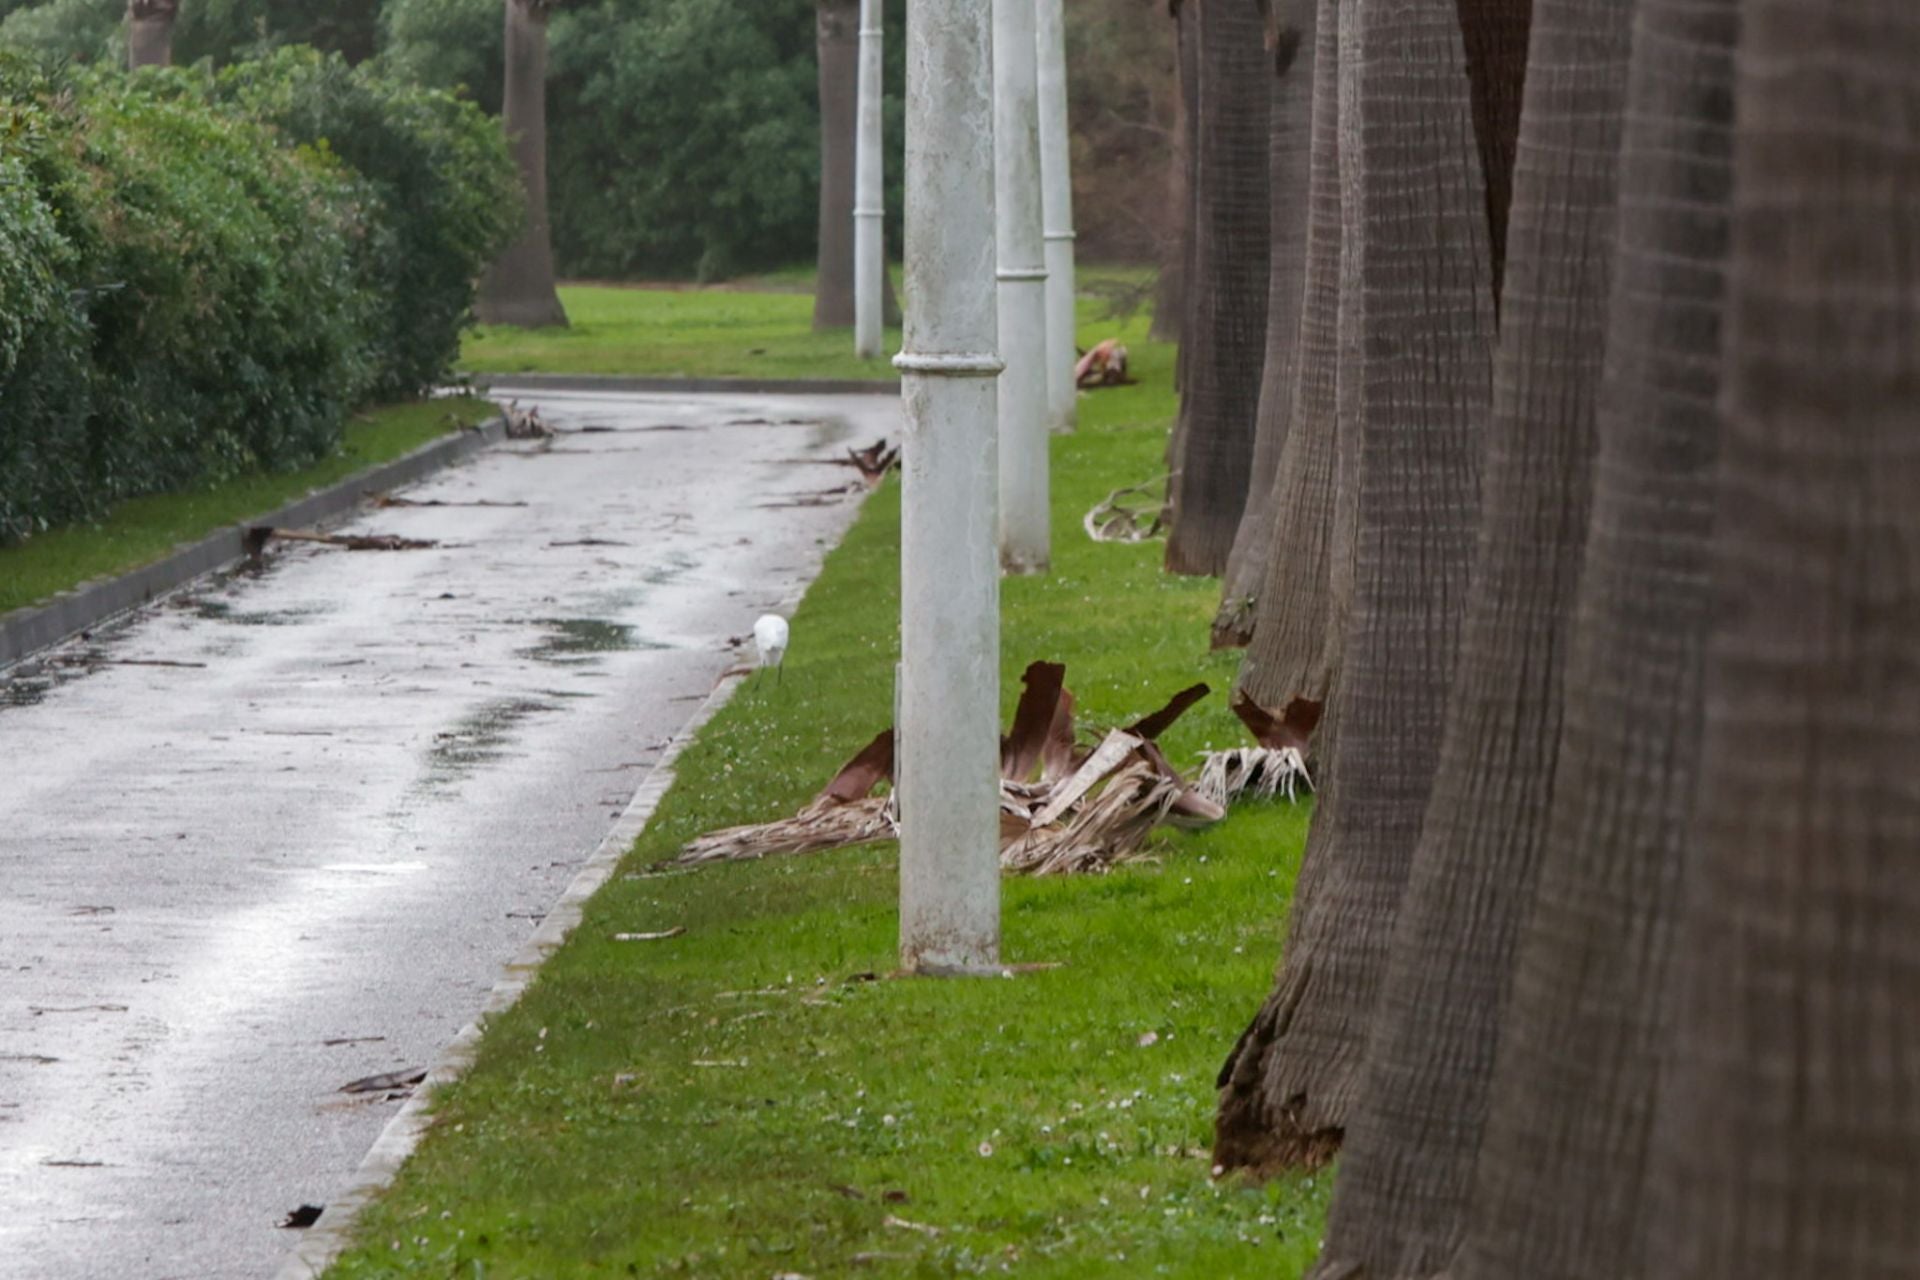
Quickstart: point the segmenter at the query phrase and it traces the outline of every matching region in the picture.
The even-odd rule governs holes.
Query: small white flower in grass
[[[1137,1041],[1138,1046],[1143,1048],[1150,1047],[1158,1042],[1159,1038],[1157,1033],[1151,1030],[1140,1035]]]
[[[990,1142],[984,1141],[978,1145],[978,1154],[983,1158],[987,1158],[992,1156],[994,1152],[994,1148]]]
[[[885,1114],[882,1118],[882,1124],[887,1127],[892,1127],[896,1125],[897,1121],[895,1116],[891,1114]]]

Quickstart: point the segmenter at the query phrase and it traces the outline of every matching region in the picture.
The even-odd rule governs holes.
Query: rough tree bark
[[[179,8],[179,0],[127,0],[128,68],[170,65],[172,32]]]
[[[1195,103],[1198,76],[1193,31],[1194,11],[1179,0],[1168,0],[1167,10],[1172,26],[1175,57],[1176,87],[1168,174],[1169,236],[1163,247],[1155,294],[1155,308],[1148,336],[1159,341],[1180,341],[1188,303],[1186,286],[1192,254],[1194,181],[1193,174]],[[1176,354],[1176,389],[1182,384],[1184,348]]]
[[[1689,1280],[1763,1276],[1844,1276],[1852,1280],[1907,1280],[1920,1268],[1920,1094],[1913,1071],[1920,1054],[1920,792],[1913,769],[1920,756],[1920,484],[1920,10],[1908,0],[1745,0],[1736,69],[1733,224],[1724,351],[1723,436],[1713,557],[1718,613],[1708,645],[1699,791],[1675,948],[1681,1008],[1673,1023],[1655,1129],[1651,1236],[1645,1274]]]
[[[1300,364],[1303,305],[1308,261],[1308,227],[1316,66],[1318,0],[1269,0],[1268,43],[1273,56],[1274,78],[1270,86],[1268,177],[1271,209],[1266,345],[1246,503],[1223,574],[1222,604],[1213,627],[1214,648],[1244,645],[1252,632],[1254,600],[1265,573],[1274,520],[1275,482],[1294,407]]]
[[[1173,574],[1221,574],[1245,505],[1261,377],[1266,323],[1269,204],[1267,181],[1267,110],[1271,61],[1262,46],[1262,19],[1254,0],[1185,0],[1196,11],[1199,75],[1195,165],[1194,254],[1182,343],[1186,355],[1179,417],[1169,451],[1169,535],[1164,567]]]
[[[1460,34],[1451,0],[1360,0],[1340,35],[1353,38],[1354,58],[1341,57],[1342,97],[1357,109],[1342,121],[1343,154],[1354,162],[1357,205],[1344,226],[1362,293],[1357,318],[1355,517],[1352,611],[1333,710],[1337,725],[1329,783],[1309,836],[1307,890],[1297,901],[1277,986],[1222,1068],[1215,1163],[1260,1172],[1323,1161],[1336,1147],[1356,1099],[1364,1044],[1438,750],[1477,529],[1480,441],[1490,403],[1494,323],[1485,207]]]
[[[524,230],[484,275],[476,302],[476,314],[483,322],[527,328],[565,326],[568,322],[555,285],[547,186],[546,73],[548,52],[547,23],[555,0],[505,0],[505,72],[503,122],[522,182],[526,214]]]
[[[1701,711],[1700,667],[1710,612],[1708,549],[1713,525],[1721,314],[1728,235],[1732,66],[1736,0],[1638,0],[1618,184],[1619,209],[1590,528],[1564,693],[1564,721],[1549,827],[1531,913],[1519,944],[1465,1240],[1448,1274],[1455,1280],[1614,1280],[1637,1274],[1648,1200],[1645,1174],[1660,1046],[1668,1017],[1669,958],[1697,767]]]
[[[1479,544],[1442,746],[1368,1045],[1362,1096],[1345,1144],[1318,1276],[1429,1277],[1444,1269],[1461,1238],[1483,1128],[1515,942],[1528,911],[1552,803],[1563,677],[1587,526],[1595,413],[1605,335],[1620,129],[1626,89],[1632,5],[1625,0],[1538,0],[1516,164],[1501,340],[1495,357],[1494,404],[1487,437]]]
[[[1315,23],[1307,204],[1297,365],[1292,372],[1287,421],[1268,500],[1271,521],[1262,573],[1244,595],[1230,573],[1213,631],[1216,648],[1253,640],[1239,679],[1240,688],[1263,705],[1285,708],[1296,696],[1324,704],[1331,686],[1332,666],[1327,653],[1328,561],[1336,471],[1336,398],[1340,361],[1342,200],[1340,150],[1340,12],[1355,0],[1318,0]],[[1261,414],[1271,410],[1263,378]]]

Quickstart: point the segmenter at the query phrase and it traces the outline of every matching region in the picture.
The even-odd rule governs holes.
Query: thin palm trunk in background
[[[1316,65],[1317,0],[1283,0],[1268,10],[1268,43],[1273,56],[1274,77],[1270,85],[1268,182],[1271,213],[1266,345],[1246,503],[1223,576],[1222,606],[1214,626],[1214,647],[1244,644],[1252,632],[1254,599],[1265,573],[1274,520],[1276,478],[1292,416],[1300,365],[1303,302],[1308,259],[1308,223]]]
[[[817,266],[812,327],[817,330],[851,326],[855,320],[854,264],[855,152],[857,109],[859,0],[816,0],[817,83],[820,120],[820,174],[817,234]]]
[[[1480,443],[1490,403],[1494,321],[1485,202],[1458,23],[1451,0],[1361,0],[1341,36],[1352,36],[1355,57],[1341,57],[1342,95],[1357,108],[1341,125],[1359,199],[1344,226],[1361,292],[1357,323],[1357,465],[1347,471],[1356,491],[1352,613],[1333,712],[1336,726],[1329,784],[1309,836],[1309,876],[1295,904],[1276,988],[1223,1067],[1214,1159],[1224,1167],[1264,1171],[1325,1160],[1338,1144],[1358,1096],[1363,1052],[1438,751],[1477,530]]]
[[[505,74],[503,124],[522,180],[527,218],[521,235],[501,256],[482,281],[476,304],[476,313],[483,322],[529,328],[567,325],[567,317],[556,290],[547,190],[546,82],[548,49],[547,24],[553,0],[505,0]]]
[[[1174,45],[1175,88],[1173,120],[1167,177],[1168,235],[1163,245],[1155,292],[1155,307],[1148,335],[1155,340],[1179,342],[1187,306],[1186,284],[1191,263],[1193,230],[1193,172],[1195,108],[1198,75],[1194,34],[1194,9],[1179,0],[1167,0]],[[1175,386],[1180,386],[1185,348],[1176,354]]]
[[[1700,780],[1675,946],[1680,1010],[1672,1023],[1654,1135],[1652,1237],[1640,1275],[1712,1280],[1781,1275],[1908,1280],[1920,1265],[1920,1091],[1914,1080],[1920,1053],[1920,788],[1914,781],[1920,754],[1920,90],[1920,10],[1908,0],[1746,0],[1736,63],[1733,217],[1724,351],[1723,434],[1712,564],[1719,611],[1707,648]]]
[[[180,0],[129,0],[127,8],[128,65],[131,70],[147,66],[166,66],[171,64],[171,43],[173,26],[179,10]]]
[[[1267,119],[1271,60],[1262,47],[1262,21],[1255,0],[1184,0],[1196,12],[1199,76],[1195,163],[1194,250],[1183,339],[1180,418],[1169,454],[1169,534],[1165,565],[1174,574],[1221,574],[1246,501],[1265,344],[1269,218]]]
[[[1479,543],[1441,751],[1368,1046],[1364,1090],[1346,1141],[1318,1275],[1336,1275],[1356,1263],[1377,1280],[1431,1277],[1445,1268],[1461,1236],[1484,1124],[1515,941],[1528,910],[1551,807],[1564,666],[1587,526],[1595,410],[1605,334],[1619,136],[1626,85],[1632,5],[1622,0],[1541,0],[1535,16],[1515,174],[1501,334],[1494,366],[1494,400],[1486,448]]]
[[[1645,1176],[1660,1045],[1668,1023],[1671,943],[1697,770],[1701,710],[1700,667],[1711,607],[1707,556],[1713,521],[1723,275],[1728,241],[1733,38],[1738,0],[1638,0],[1618,182],[1618,209],[1590,525],[1564,690],[1564,720],[1547,834],[1531,912],[1517,949],[1465,1239],[1449,1271],[1454,1280],[1615,1280],[1637,1274],[1648,1200]]]
[[[1299,697],[1324,706],[1330,691],[1335,656],[1328,652],[1329,562],[1336,480],[1337,393],[1342,358],[1338,343],[1341,308],[1342,183],[1341,178],[1339,27],[1342,12],[1357,0],[1317,0],[1302,302],[1286,427],[1267,504],[1271,520],[1263,571],[1247,597],[1235,597],[1238,579],[1230,572],[1214,633],[1216,646],[1230,645],[1250,631],[1252,642],[1239,678],[1240,688],[1261,704],[1281,709]],[[1276,409],[1263,388],[1262,416]]]

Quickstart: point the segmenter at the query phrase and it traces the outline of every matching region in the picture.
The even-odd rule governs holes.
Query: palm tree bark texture
[[[1920,288],[1920,10],[1908,0],[1744,0],[1737,58],[1732,233],[1724,355],[1723,430],[1713,562],[1719,613],[1707,647],[1699,791],[1676,946],[1682,1007],[1673,1023],[1650,1172],[1655,1200],[1645,1275],[1701,1280],[1761,1276],[1844,1276],[1852,1280],[1905,1280],[1920,1272],[1920,932],[1920,784]]]
[[[1164,246],[1155,291],[1155,309],[1148,336],[1159,341],[1179,341],[1186,318],[1187,298],[1186,282],[1190,275],[1193,248],[1194,138],[1198,82],[1197,51],[1194,28],[1196,10],[1179,0],[1167,0],[1167,12],[1172,27],[1176,88],[1168,173],[1169,238]],[[1176,353],[1175,387],[1184,386],[1185,346]]]
[[[1337,724],[1329,782],[1309,835],[1306,875],[1275,989],[1221,1071],[1215,1163],[1260,1172],[1323,1162],[1337,1146],[1359,1094],[1363,1052],[1438,752],[1478,525],[1481,441],[1490,405],[1494,326],[1485,202],[1459,26],[1452,0],[1357,0],[1341,28],[1354,53],[1340,58],[1342,97],[1356,108],[1342,123],[1343,156],[1353,161],[1356,203],[1344,225],[1360,290],[1356,344],[1357,433],[1352,613],[1333,711]]]
[[[1356,0],[1318,0],[1314,30],[1313,76],[1301,309],[1285,429],[1266,507],[1271,521],[1267,551],[1250,601],[1235,595],[1249,568],[1244,558],[1237,575],[1231,567],[1214,633],[1216,646],[1231,644],[1250,623],[1252,641],[1238,681],[1242,691],[1265,706],[1287,707],[1296,697],[1324,705],[1334,669],[1328,651],[1328,546],[1332,533],[1336,464],[1336,402],[1340,357],[1342,203],[1339,124],[1340,56],[1338,25],[1342,9]],[[1270,384],[1263,380],[1260,423],[1271,431],[1279,405],[1268,398]]]
[[[128,68],[170,65],[172,32],[179,9],[179,0],[129,0],[127,7]]]
[[[1265,343],[1269,217],[1267,174],[1268,102],[1272,60],[1263,48],[1261,15],[1254,0],[1183,0],[1195,12],[1198,37],[1199,92],[1195,144],[1194,260],[1187,284],[1187,315],[1182,331],[1185,358],[1179,418],[1169,449],[1169,534],[1165,564],[1171,573],[1217,575],[1223,571],[1246,500]]]
[[[566,326],[567,317],[556,290],[547,189],[546,85],[548,48],[548,19],[558,0],[505,0],[505,74],[503,122],[522,182],[526,214],[523,232],[502,254],[482,280],[475,311],[482,322],[528,328]]]
[[[1365,1084],[1345,1144],[1318,1277],[1430,1277],[1446,1266],[1461,1236],[1484,1122],[1513,952],[1544,846],[1562,720],[1560,695],[1587,525],[1595,412],[1604,345],[1619,136],[1626,85],[1632,5],[1621,0],[1538,0],[1516,158],[1501,336],[1496,354],[1477,557],[1439,758],[1366,1051]]]
[[[1563,724],[1547,836],[1532,907],[1518,946],[1464,1241],[1449,1270],[1450,1280],[1614,1280],[1640,1274],[1649,1201],[1646,1169],[1661,1046],[1669,1030],[1672,938],[1695,786],[1701,722],[1701,663],[1711,610],[1708,550],[1713,529],[1722,310],[1731,187],[1732,58],[1739,0],[1638,0],[1618,184],[1618,207],[1591,519],[1565,682]]]
[[[1270,85],[1268,178],[1271,210],[1266,350],[1258,400],[1246,504],[1229,554],[1223,578],[1222,605],[1213,628],[1214,648],[1244,645],[1252,632],[1254,596],[1264,573],[1273,524],[1275,478],[1291,420],[1299,368],[1303,304],[1308,257],[1307,244],[1318,0],[1269,0],[1267,27],[1274,72]]]

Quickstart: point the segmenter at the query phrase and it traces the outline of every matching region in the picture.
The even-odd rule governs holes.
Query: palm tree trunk
[[[1660,1042],[1668,1019],[1669,958],[1700,740],[1700,668],[1711,602],[1706,586],[1719,422],[1720,317],[1727,246],[1735,0],[1638,0],[1619,178],[1619,213],[1594,466],[1593,510],[1565,685],[1565,714],[1548,828],[1531,914],[1519,941],[1465,1241],[1449,1272],[1457,1280],[1613,1280],[1637,1274],[1648,1199],[1645,1173]]]
[[[1324,1160],[1338,1143],[1357,1099],[1363,1051],[1438,750],[1477,529],[1480,439],[1491,401],[1493,319],[1487,222],[1460,32],[1451,0],[1362,0],[1343,16],[1342,97],[1356,108],[1342,123],[1343,160],[1352,159],[1357,203],[1344,227],[1361,293],[1354,326],[1356,429],[1352,613],[1333,711],[1337,724],[1329,782],[1308,840],[1309,890],[1298,897],[1275,990],[1223,1069],[1214,1159],[1223,1166],[1263,1171]]]
[[[148,66],[166,66],[171,64],[171,43],[173,26],[179,10],[179,0],[128,0],[127,11],[128,37],[128,63],[130,70]]]
[[[1266,350],[1259,394],[1246,506],[1227,560],[1221,606],[1212,630],[1214,648],[1244,645],[1252,634],[1255,600],[1265,574],[1274,521],[1276,477],[1291,422],[1301,362],[1304,293],[1308,266],[1308,235],[1314,98],[1316,91],[1317,0],[1282,0],[1269,13],[1269,43],[1274,56],[1275,77],[1270,86],[1268,175],[1271,210]]]
[[[565,326],[568,320],[555,286],[547,187],[547,133],[546,122],[547,24],[551,0],[505,0],[505,75],[503,121],[524,188],[526,219],[522,235],[502,253],[481,283],[475,310],[482,322],[528,328]]]
[[[1707,652],[1700,780],[1677,939],[1678,1015],[1672,1024],[1649,1174],[1656,1190],[1646,1273],[1692,1280],[1763,1276],[1913,1277],[1920,1262],[1920,1096],[1913,1070],[1920,1057],[1920,792],[1913,769],[1920,756],[1920,119],[1920,11],[1908,0],[1746,0],[1736,66],[1733,233],[1724,355],[1723,430],[1713,562],[1718,614]]]
[[[1264,353],[1270,213],[1267,179],[1268,89],[1271,61],[1262,49],[1262,21],[1254,0],[1185,0],[1197,10],[1199,81],[1195,166],[1196,178],[1194,248],[1187,327],[1182,327],[1185,362],[1180,415],[1170,453],[1168,572],[1183,574],[1221,574],[1246,501]]]
[[[1363,1098],[1346,1139],[1319,1275],[1357,1265],[1377,1280],[1432,1276],[1446,1266],[1461,1236],[1481,1139],[1513,952],[1544,845],[1561,724],[1562,677],[1587,526],[1596,398],[1601,375],[1619,136],[1626,85],[1632,5],[1621,0],[1539,0],[1517,156],[1501,342],[1496,355],[1479,546],[1433,791],[1415,850],[1368,1050]]]
[[[1195,107],[1198,86],[1197,51],[1194,36],[1195,10],[1180,0],[1168,0],[1168,15],[1172,22],[1176,87],[1168,173],[1169,227],[1156,283],[1155,308],[1148,336],[1157,341],[1180,341],[1187,317],[1188,295],[1186,287],[1192,255],[1194,179],[1193,174]],[[1176,353],[1175,386],[1183,386],[1185,347]]]
[[[1297,697],[1324,704],[1333,682],[1332,654],[1328,652],[1329,562],[1337,465],[1337,400],[1343,357],[1339,343],[1342,306],[1352,308],[1358,292],[1341,290],[1341,49],[1338,29],[1343,9],[1356,0],[1320,0],[1314,26],[1313,125],[1309,141],[1306,258],[1301,296],[1298,368],[1293,375],[1292,402],[1268,501],[1272,520],[1262,574],[1250,596],[1224,599],[1215,623],[1215,645],[1229,645],[1241,631],[1251,630],[1251,644],[1240,672],[1240,688],[1262,705],[1285,707]]]

